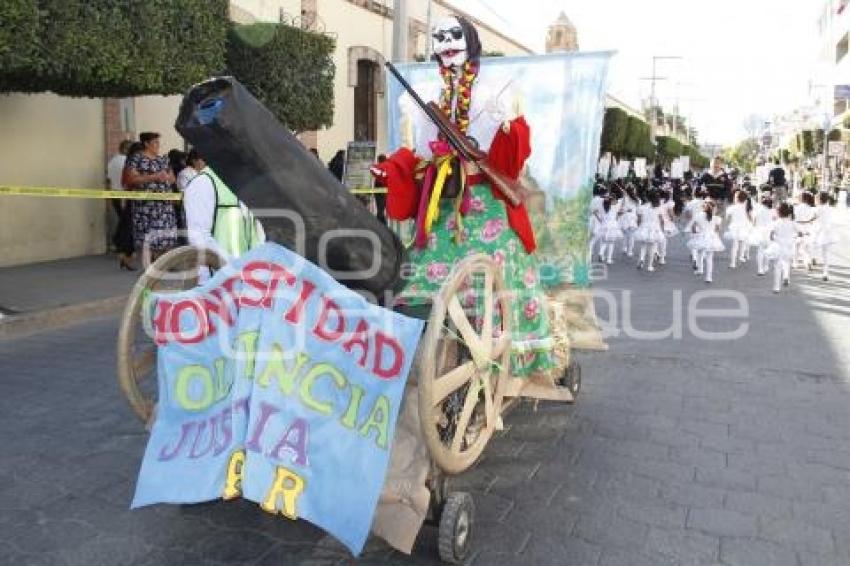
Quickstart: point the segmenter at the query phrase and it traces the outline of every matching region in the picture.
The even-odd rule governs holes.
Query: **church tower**
[[[579,49],[577,31],[575,27],[563,11],[555,23],[549,26],[546,44],[546,52],[549,53],[563,51],[576,51]]]

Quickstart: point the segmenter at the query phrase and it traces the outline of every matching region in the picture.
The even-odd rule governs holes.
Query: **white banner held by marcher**
[[[670,177],[674,179],[682,179],[684,170],[681,160],[678,158],[673,160],[671,164],[670,171]]]
[[[611,160],[612,158],[610,153],[606,152],[599,160],[597,170],[598,175],[607,180],[611,167]]]
[[[644,158],[639,158],[634,161],[634,169],[635,173],[638,178],[647,178],[647,160]]]
[[[682,166],[682,169],[683,173],[689,171],[691,167],[690,164],[690,156],[681,156],[680,158],[680,162]]]

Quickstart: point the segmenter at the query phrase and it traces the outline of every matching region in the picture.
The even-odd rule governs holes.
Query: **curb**
[[[16,314],[0,318],[0,341],[21,338],[48,331],[85,322],[89,320],[122,312],[127,302],[127,294],[117,297],[37,311]]]

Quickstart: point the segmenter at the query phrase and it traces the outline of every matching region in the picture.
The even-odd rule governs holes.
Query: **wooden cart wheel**
[[[455,474],[466,470],[476,462],[496,428],[500,415],[504,387],[510,363],[510,305],[501,271],[489,256],[480,254],[465,259],[452,271],[434,302],[422,346],[418,377],[420,418],[427,445],[437,466],[445,472]],[[484,313],[478,320],[464,308],[464,304],[473,312]]]
[[[135,414],[146,424],[150,423],[156,403],[156,346],[143,325],[143,308],[147,303],[146,299],[150,292],[178,292],[196,287],[198,265],[205,265],[213,269],[219,269],[224,262],[214,251],[185,246],[169,251],[151,264],[139,278],[130,295],[121,320],[118,338],[117,359],[117,370],[119,384]]]

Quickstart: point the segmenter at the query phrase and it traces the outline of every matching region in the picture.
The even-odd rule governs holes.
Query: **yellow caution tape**
[[[113,191],[93,189],[45,187],[0,186],[0,195],[71,198],[102,199],[145,200],[172,201],[181,201],[184,196],[180,193],[168,193],[133,191]]]
[[[77,198],[102,199],[145,200],[174,201],[181,201],[183,197],[181,193],[165,193],[134,191],[115,191],[92,189],[72,188],[42,187],[0,186],[0,195]],[[374,189],[356,189],[349,191],[353,194],[387,194],[387,188],[378,188]]]

